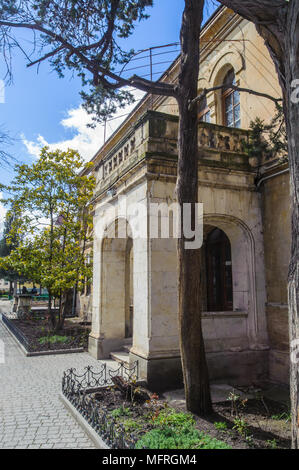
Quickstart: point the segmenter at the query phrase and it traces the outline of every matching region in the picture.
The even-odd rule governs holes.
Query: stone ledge
[[[204,319],[211,318],[215,318],[219,317],[223,318],[227,317],[229,318],[242,317],[246,317],[248,316],[248,312],[244,311],[213,311],[209,312],[202,312],[202,318],[206,318]]]

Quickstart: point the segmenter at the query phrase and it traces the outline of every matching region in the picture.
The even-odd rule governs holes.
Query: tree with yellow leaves
[[[16,248],[11,251],[9,255],[0,260],[0,267],[13,270],[24,275],[29,279],[47,288],[49,295],[48,311],[50,323],[53,330],[57,331],[62,328],[69,303],[70,293],[75,286],[80,290],[83,286],[85,279],[91,277],[91,264],[86,264],[85,257],[86,247],[92,236],[92,217],[90,211],[90,203],[95,183],[93,176],[86,176],[79,174],[85,165],[79,154],[75,151],[70,149],[65,152],[58,150],[51,152],[48,147],[44,147],[37,162],[31,165],[16,165],[17,174],[10,185],[1,187],[9,196],[2,201],[10,207],[9,211],[13,213],[14,217],[8,238],[18,240]],[[51,308],[53,297],[59,300],[59,309],[58,318]]]

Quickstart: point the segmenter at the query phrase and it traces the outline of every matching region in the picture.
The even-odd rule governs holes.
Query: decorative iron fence
[[[95,372],[92,366],[88,366],[82,374],[76,373],[76,369],[70,369],[64,372],[62,380],[62,393],[80,413],[99,435],[108,446],[114,449],[133,449],[139,437],[132,433],[130,437],[126,436],[125,428],[113,418],[106,408],[92,395],[101,389],[113,385],[112,377],[120,376],[126,380],[137,380],[138,376],[138,360],[130,366],[126,366],[123,362],[117,369],[112,369],[105,363],[100,363],[100,368]]]
[[[3,322],[6,326],[14,335],[18,340],[25,348],[28,352],[31,350],[31,344],[30,342],[19,329],[15,326],[13,322],[8,319],[5,314],[2,314],[2,320]]]

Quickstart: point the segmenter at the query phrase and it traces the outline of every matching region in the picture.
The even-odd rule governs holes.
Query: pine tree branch
[[[115,89],[127,86],[133,86],[145,92],[167,96],[176,96],[175,86],[171,84],[153,82],[142,78],[135,75],[129,79],[125,79],[116,74],[111,71],[106,69],[100,65],[100,61],[88,58],[83,53],[85,46],[75,47],[62,36],[51,31],[36,23],[19,23],[4,21],[0,20],[0,26],[15,28],[22,28],[29,29],[43,33],[61,44],[59,47],[32,63],[28,64],[28,66],[38,63],[54,55],[64,49],[68,50],[71,55],[76,55],[77,57],[93,75],[95,84],[101,82],[106,88]],[[116,82],[114,83],[110,83],[106,77],[107,77]]]

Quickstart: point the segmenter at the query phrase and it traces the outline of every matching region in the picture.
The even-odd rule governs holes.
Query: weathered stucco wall
[[[267,300],[266,309],[269,339],[271,348],[269,369],[270,373],[270,379],[278,381],[288,383],[289,344],[288,325],[287,288],[287,279],[290,254],[291,232],[290,207],[289,182],[289,172],[275,177],[265,181],[262,188],[263,208],[263,217],[266,283],[267,289]]]
[[[235,16],[230,22],[225,24],[232,12],[228,11],[221,15],[210,31],[203,32],[202,36],[201,59],[198,87],[199,91],[221,85],[226,74],[230,67],[234,69],[237,86],[268,94],[275,97],[281,97],[281,92],[273,62],[265,45],[262,38],[258,35],[254,24]],[[240,93],[241,115],[241,128],[248,129],[251,121],[255,121],[256,117],[269,122],[275,113],[275,106],[273,102],[265,98],[246,93]],[[221,96],[221,91],[213,91],[207,94],[207,103],[211,113],[211,123],[223,125],[224,121]],[[177,104],[173,98],[162,98],[154,108],[164,113],[177,114],[178,110]]]
[[[204,205],[204,223],[221,228],[230,239],[232,252],[234,303],[232,312],[204,313],[203,329],[210,365],[211,379],[222,379],[225,370],[227,380],[257,380],[256,371],[265,379],[267,362],[266,357],[268,346],[265,312],[266,293],[265,288],[260,194],[253,188],[254,173],[206,166],[199,171],[199,200]],[[159,370],[169,371],[166,381],[175,384],[180,375],[180,358],[178,333],[177,260],[175,239],[133,239],[133,303],[134,307],[133,342],[130,354],[132,360],[139,359],[141,372],[148,381],[156,386],[161,381]],[[125,338],[125,251],[126,239],[110,240],[95,239],[93,313],[92,332],[90,338],[90,352],[98,358],[109,357],[109,352],[121,348]],[[140,213],[141,218],[136,226],[150,227],[149,218],[153,216],[151,203],[170,205],[175,201],[175,174],[165,175],[168,162],[161,162],[160,166],[155,164],[156,177],[153,173],[146,173],[145,167],[133,176],[131,182],[118,186],[118,196],[125,195],[127,204],[144,203],[145,212]],[[95,208],[95,228],[98,222],[108,232],[115,219],[114,207],[118,204],[118,199],[105,196]],[[253,367],[252,355],[257,358],[257,352],[263,356],[262,367]],[[233,366],[240,356],[239,369]],[[223,371],[219,366],[222,362]]]

